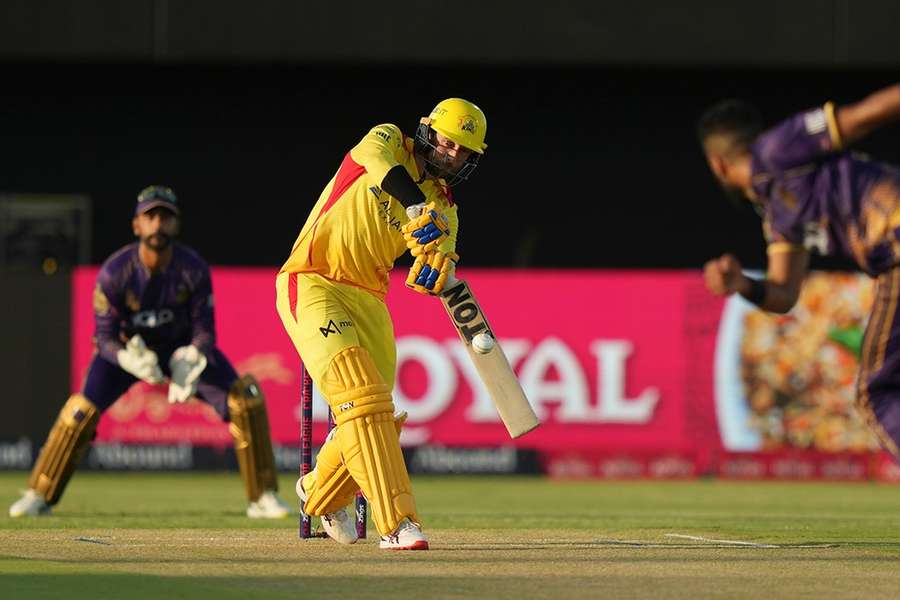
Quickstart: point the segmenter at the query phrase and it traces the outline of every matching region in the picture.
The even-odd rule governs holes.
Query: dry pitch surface
[[[414,484],[433,549],[427,552],[399,553],[380,552],[374,538],[346,548],[325,540],[298,541],[296,521],[262,522],[244,519],[241,485],[234,474],[135,475],[79,473],[53,517],[18,521],[0,516],[0,598],[213,598],[218,599],[343,597],[506,598],[856,598],[895,597],[900,586],[900,485],[694,482],[556,482],[533,478],[416,478]],[[0,475],[0,499],[7,507],[25,481],[23,473]],[[294,482],[285,476],[281,485],[287,498]]]

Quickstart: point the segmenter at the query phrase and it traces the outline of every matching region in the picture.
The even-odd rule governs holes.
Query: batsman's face
[[[134,234],[140,239],[141,243],[158,252],[167,249],[178,232],[178,217],[168,209],[161,207],[156,207],[145,212],[134,218],[133,223]]]
[[[433,152],[433,162],[448,172],[455,173],[460,169],[473,152],[439,133],[435,132],[435,148]]]

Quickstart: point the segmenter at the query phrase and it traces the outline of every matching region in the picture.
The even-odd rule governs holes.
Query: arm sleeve
[[[780,172],[812,162],[823,156],[842,149],[842,142],[835,117],[833,104],[829,102],[824,106],[795,115],[763,133],[753,145],[753,152],[764,167],[773,172]]]
[[[192,335],[191,344],[198,348],[202,353],[207,354],[214,346],[216,342],[214,320],[214,306],[211,279],[208,267],[205,264],[191,294],[189,307],[192,329]]]
[[[780,229],[773,225],[771,217],[767,216],[763,221],[763,231],[767,246],[767,255],[776,254],[780,253],[800,251],[804,250],[802,232],[795,227]]]
[[[93,305],[95,320],[95,332],[94,339],[99,355],[113,364],[118,364],[117,353],[125,347],[120,339],[122,308],[119,304],[121,294],[116,293],[111,278],[105,270],[100,270],[93,293]]]

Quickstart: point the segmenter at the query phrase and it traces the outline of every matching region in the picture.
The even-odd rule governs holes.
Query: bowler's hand
[[[707,289],[711,292],[718,295],[729,295],[733,293],[745,291],[749,285],[749,281],[742,271],[741,265],[737,258],[730,254],[725,254],[720,257],[707,262],[704,267],[704,278]]]

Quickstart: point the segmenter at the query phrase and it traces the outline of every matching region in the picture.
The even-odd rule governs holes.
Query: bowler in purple
[[[729,196],[747,199],[762,216],[768,259],[765,280],[746,277],[734,255],[726,254],[705,263],[704,278],[709,291],[721,295],[736,293],[765,310],[786,314],[795,304],[808,269],[810,253],[847,256],[876,281],[875,300],[863,340],[857,384],[857,409],[884,446],[900,461],[900,283],[900,169],[848,150],[851,145],[879,127],[900,117],[900,83],[879,90],[858,102],[838,107],[830,102],[795,115],[763,132],[759,113],[749,103],[733,100],[721,102],[705,112],[698,122],[698,133],[710,170]]]
[[[96,350],[80,393],[72,395],[62,409],[33,468],[28,490],[10,508],[11,517],[46,515],[60,499],[68,481],[92,440],[100,416],[138,380],[154,384],[168,383],[168,402],[179,403],[195,398],[210,404],[230,428],[249,503],[246,514],[253,518],[281,518],[291,512],[277,494],[277,480],[265,403],[260,387],[251,374],[240,377],[216,344],[213,294],[209,267],[197,252],[175,240],[179,232],[181,209],[174,191],[164,186],[150,186],[139,193],[131,226],[137,240],[117,251],[102,264],[93,293]]]

